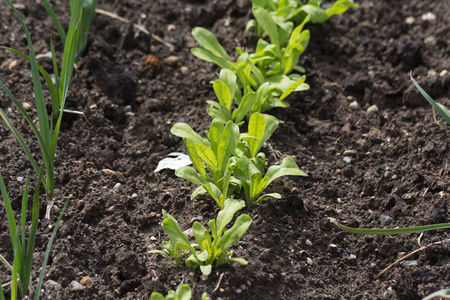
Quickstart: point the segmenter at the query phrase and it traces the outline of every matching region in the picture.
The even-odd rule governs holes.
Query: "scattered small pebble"
[[[306,260],[308,265],[313,265],[313,263],[312,259],[308,257]]]
[[[179,59],[177,56],[173,56],[173,55],[168,57],[164,59],[163,58],[163,62],[170,65],[174,65],[178,63]]]
[[[352,254],[351,253],[349,257],[351,258],[349,259],[356,259],[357,258],[356,255]]]
[[[32,105],[28,102],[24,102],[23,101],[22,106],[25,110],[26,111],[30,111],[32,109]]]
[[[195,217],[194,217],[190,219],[190,223],[194,223],[196,221],[200,222],[201,220],[202,222],[203,218],[202,216],[197,216]]]
[[[181,73],[183,74],[187,74],[189,71],[188,67],[184,66],[183,65],[180,69]]]
[[[350,109],[355,110],[359,109],[359,105],[357,101],[354,101],[350,103],[349,106]]]
[[[203,274],[204,275],[200,275],[202,276],[200,277],[202,281],[207,281],[208,280],[208,276]]]
[[[38,54],[36,55],[36,59],[38,59],[38,60],[43,58],[50,59],[51,61],[52,57],[52,52],[50,51],[47,52],[42,54]]]
[[[244,290],[248,287],[247,286],[243,284],[239,287],[243,290]]]
[[[152,237],[151,235],[150,240],[155,241],[157,240],[157,238],[153,236]]]
[[[421,19],[424,21],[435,21],[436,19],[436,15],[430,12],[428,12],[421,16]]]
[[[400,261],[400,265],[404,267],[413,267],[418,265],[418,261],[416,260],[405,260],[401,262]]]
[[[48,289],[52,288],[57,289],[62,289],[61,283],[60,285],[58,282],[51,280],[49,280],[47,281],[43,284],[44,288]]]
[[[332,243],[328,245],[330,246],[328,247],[332,248],[336,248],[339,247],[335,244]]]
[[[70,283],[71,288],[69,288],[73,291],[82,291],[84,288],[84,286],[78,282],[74,280]]]
[[[13,70],[18,64],[18,60],[12,60],[8,65],[8,69],[11,70]]]
[[[123,107],[123,111],[126,112],[130,112],[132,109],[131,105],[126,105],[128,106]]]
[[[436,38],[433,36],[429,36],[425,38],[424,41],[425,44],[428,45],[432,46],[436,44],[437,42]]]
[[[445,69],[443,70],[439,73],[440,78],[441,77],[443,77],[447,75],[448,74],[448,70]]]
[[[406,24],[411,25],[415,22],[415,18],[411,16],[410,16],[406,18],[405,21]]]
[[[437,72],[434,70],[429,70],[427,74],[428,77],[433,77],[437,75]]]
[[[349,156],[345,156],[344,158],[343,156],[343,159],[345,163],[349,164],[353,161],[352,160]]]
[[[80,279],[80,284],[84,285],[82,286],[87,286],[92,285],[94,281],[93,280],[91,277],[87,276],[83,276],[81,280]]]
[[[239,288],[234,291],[238,294],[242,293],[242,289],[239,289]]]
[[[386,226],[390,225],[393,221],[393,218],[389,216],[383,214],[381,215],[380,216],[380,225],[382,226]]]
[[[174,24],[170,24],[167,26],[167,30],[170,31],[172,31],[176,30],[176,26]]]
[[[379,111],[378,107],[376,106],[378,105],[373,105],[371,106],[367,109],[367,113],[375,113]]]
[[[18,177],[17,178],[18,183],[19,182],[23,182],[24,177],[20,176]]]
[[[79,200],[77,204],[78,209],[82,209],[84,206],[84,200]]]
[[[311,241],[308,239],[306,239],[305,244],[309,246],[312,246],[313,245]]]
[[[120,191],[124,188],[123,187],[121,183],[117,183],[115,184],[113,189],[116,190]]]
[[[121,182],[125,182],[126,180],[125,176],[120,172],[119,171],[115,171],[108,169],[102,169],[102,171],[105,175],[109,175],[115,179]]]

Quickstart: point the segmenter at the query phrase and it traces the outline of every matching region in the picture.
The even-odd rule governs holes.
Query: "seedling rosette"
[[[226,227],[232,220],[236,212],[243,208],[246,204],[241,200],[227,199],[224,203],[224,208],[219,213],[216,220],[209,221],[209,227],[211,234],[208,231],[200,222],[194,222],[192,229],[197,244],[191,244],[188,237],[180,229],[178,223],[173,217],[163,210],[164,220],[161,225],[163,229],[169,236],[171,242],[163,242],[163,246],[167,252],[157,250],[153,250],[148,253],[159,253],[170,259],[175,265],[180,266],[183,258],[190,252],[190,256],[185,260],[186,266],[194,268],[199,268],[203,274],[208,275],[211,273],[213,265],[216,267],[232,262],[237,262],[244,266],[248,263],[244,259],[232,257],[232,253],[227,250],[238,241],[248,229],[252,221],[249,215],[242,215],[237,218],[233,226],[227,230]]]

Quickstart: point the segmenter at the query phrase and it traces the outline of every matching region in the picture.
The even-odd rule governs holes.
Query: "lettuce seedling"
[[[171,130],[172,134],[183,138],[185,144],[194,167],[187,166],[179,168],[176,172],[176,175],[200,186],[192,193],[191,198],[195,198],[199,194],[203,194],[207,192],[213,197],[217,204],[222,209],[224,206],[224,200],[230,197],[230,196],[238,184],[231,176],[232,167],[234,159],[232,155],[236,148],[239,142],[239,127],[230,121],[225,124],[219,119],[213,119],[207,134],[209,141],[203,138],[194,131],[188,124],[182,123],[178,123],[173,126]]]
[[[243,208],[245,204],[243,200],[227,199],[224,203],[224,208],[219,213],[216,220],[209,221],[210,234],[206,228],[198,222],[194,223],[192,229],[197,244],[191,244],[187,236],[180,229],[177,221],[171,216],[163,210],[164,220],[161,226],[165,232],[169,235],[170,242],[163,242],[164,247],[168,253],[157,250],[148,252],[162,254],[167,257],[178,266],[180,266],[180,260],[189,252],[192,254],[184,261],[188,267],[196,268],[200,267],[203,274],[208,275],[211,273],[213,265],[217,267],[230,262],[237,262],[243,265],[248,264],[244,259],[232,257],[232,252],[228,252],[228,248],[235,244],[248,229],[252,221],[249,215],[242,215],[237,218],[233,226],[227,230],[226,227],[232,220],[236,212]]]
[[[191,294],[191,289],[188,284],[183,284],[178,287],[176,291],[170,290],[168,292],[167,296],[165,296],[159,293],[155,292],[154,291],[151,295],[151,300],[190,300],[191,298],[192,292]],[[207,300],[207,294],[208,293],[204,292],[201,297],[201,300]]]
[[[307,174],[300,170],[292,157],[287,157],[283,159],[281,165],[270,166],[263,178],[263,173],[252,163],[252,161],[245,156],[243,156],[237,160],[232,174],[237,177],[241,182],[245,192],[246,199],[246,203],[248,206],[253,205],[268,197],[272,197],[278,199],[282,198],[279,193],[272,193],[259,196],[271,182],[280,177],[289,175],[300,176],[307,176]]]

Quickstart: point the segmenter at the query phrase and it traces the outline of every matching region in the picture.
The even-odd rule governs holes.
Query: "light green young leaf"
[[[220,249],[227,249],[236,243],[248,229],[252,221],[251,217],[248,215],[240,215],[236,220],[233,226],[225,232],[217,247]]]
[[[303,83],[306,79],[306,77],[304,74],[303,76],[289,86],[283,93],[280,97],[280,98],[278,99],[283,100],[293,92],[297,90],[300,86],[301,88],[301,90],[305,90],[309,89],[309,85]]]
[[[359,5],[350,0],[339,0],[335,2],[332,7],[326,10],[326,12],[329,17],[333,15],[342,14],[348,9],[351,8],[357,8],[360,6]]]
[[[194,235],[196,241],[202,251],[206,250],[210,250],[208,248],[204,248],[204,241],[205,243],[205,240],[207,245],[211,245],[211,239],[209,234],[207,230],[202,224],[198,222],[194,222],[192,229],[192,231]]]
[[[201,27],[196,27],[192,30],[192,34],[197,43],[216,56],[226,60],[230,60],[228,55],[224,48],[221,46],[216,37],[213,33],[206,29]]]
[[[242,200],[237,200],[229,198],[231,199],[225,199],[224,207],[218,214],[217,219],[217,223],[216,232],[217,236],[221,236],[226,226],[230,223],[233,218],[235,213],[240,210],[245,206],[245,202]]]
[[[402,228],[384,229],[375,229],[355,228],[349,227],[336,223],[342,230],[353,233],[360,234],[364,234],[387,235],[407,234],[442,229],[446,229],[450,228],[450,223],[445,223],[429,225],[413,227]]]
[[[208,178],[207,174],[202,161],[201,160],[196,150],[196,148],[192,141],[186,138],[182,138],[185,144],[188,151],[189,157],[194,166],[200,174],[204,179]]]
[[[209,147],[210,145],[209,141],[203,138],[192,129],[188,124],[184,123],[177,123],[172,126],[170,133],[174,135],[180,137],[189,139],[193,144],[202,144]]]
[[[319,7],[307,4],[308,5],[303,5],[301,8],[301,10],[305,11],[310,17],[311,18],[311,22],[315,24],[322,23],[323,23],[329,19],[329,17],[325,10],[324,10]]]
[[[271,43],[280,47],[280,43],[277,25],[274,20],[270,13],[265,9],[259,6],[253,6],[253,14],[255,18],[258,23],[264,30],[269,36]]]
[[[183,284],[178,287],[176,291],[176,296],[178,300],[190,300],[191,298],[191,291],[190,287],[186,284]]]
[[[240,123],[245,117],[255,104],[257,98],[255,92],[250,92],[246,94],[245,94],[241,100],[241,101],[237,109],[233,111],[233,119],[236,124]]]
[[[307,174],[300,170],[292,157],[287,157],[282,160],[282,161],[281,165],[271,166],[268,170],[265,176],[267,178],[269,178],[267,185],[270,185],[271,182],[276,179],[282,176],[292,175],[295,176],[307,176]]]
[[[212,265],[210,264],[208,265],[200,265],[200,269],[202,273],[203,274],[207,276],[211,274],[212,269]]]
[[[189,166],[185,166],[176,170],[175,175],[182,178],[187,180],[195,184],[205,184],[206,182],[206,180],[198,174],[196,170],[193,168]]]
[[[281,199],[281,195],[278,193],[268,193],[270,194],[265,194],[261,196],[255,201],[252,203],[254,204],[258,203],[263,200],[270,197],[277,199]]]
[[[216,56],[209,51],[205,49],[201,48],[191,48],[191,53],[198,58],[199,58],[205,61],[214,63],[220,67],[223,68],[227,68],[231,67],[231,64],[226,60],[220,57]]]
[[[215,154],[212,149],[208,147],[201,144],[196,144],[195,147],[196,151],[202,160],[204,160],[204,161],[215,169],[218,167],[218,163],[217,158]]]
[[[229,88],[226,83],[220,80],[216,80],[213,84],[213,88],[218,99],[221,105],[226,107],[227,109],[231,111],[231,109],[233,102],[232,95]]]

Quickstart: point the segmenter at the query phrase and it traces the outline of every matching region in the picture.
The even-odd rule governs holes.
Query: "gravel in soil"
[[[186,122],[199,132],[206,130],[210,121],[206,113],[206,101],[214,96],[209,82],[217,77],[217,66],[195,59],[188,49],[196,45],[189,31],[195,26],[203,26],[212,30],[231,54],[235,46],[254,48],[255,37],[245,38],[244,29],[251,7],[249,1],[196,1],[192,0],[118,1],[100,1],[97,7],[117,14],[145,27],[154,35],[171,44],[173,48],[118,20],[97,14],[87,48],[74,74],[66,108],[83,111],[88,121],[77,115],[65,114],[56,160],[56,214],[69,196],[70,202],[52,250],[45,278],[43,299],[149,299],[152,291],[165,292],[183,283],[190,284],[197,298],[205,291],[214,299],[418,299],[438,289],[448,287],[450,270],[450,249],[448,244],[432,246],[410,258],[410,263],[398,264],[378,278],[378,273],[397,259],[423,245],[449,238],[447,231],[438,231],[400,236],[357,236],[334,229],[330,217],[352,227],[388,227],[424,225],[449,221],[450,129],[438,116],[438,124],[434,123],[431,108],[410,83],[408,72],[439,102],[450,106],[450,22],[448,1],[358,1],[361,6],[322,25],[310,25],[311,42],[301,61],[312,89],[289,96],[290,108],[271,112],[283,122],[264,150],[273,165],[286,156],[293,156],[309,177],[277,179],[271,189],[284,195],[280,200],[271,199],[244,210],[254,218],[250,229],[233,249],[237,256],[250,261],[247,267],[232,265],[215,270],[205,281],[199,271],[176,267],[163,257],[147,253],[153,249],[161,249],[161,241],[168,239],[160,227],[163,208],[176,218],[184,230],[196,219],[206,224],[218,212],[211,199],[188,200],[194,187],[169,170],[153,173],[159,161],[173,151],[186,152],[182,141],[169,133],[175,122]],[[24,179],[31,166],[6,126],[0,126],[0,169],[6,181],[14,208],[19,209]],[[0,76],[21,102],[33,103],[29,65],[10,53],[2,52],[0,56]],[[58,36],[42,6],[34,1],[26,1],[19,9],[30,29],[37,54],[49,52],[49,33]],[[27,51],[21,27],[3,0],[0,4],[1,44]],[[41,219],[36,247],[34,276],[38,273],[53,221]],[[12,253],[3,203],[0,202],[0,253],[11,261]],[[0,91],[0,104],[25,136],[32,136],[16,109],[12,107],[5,94]],[[69,20],[68,6],[57,0],[55,8],[66,26]],[[0,265],[0,274],[4,283],[9,279],[7,270]],[[28,143],[34,153],[40,153],[36,144],[30,137]],[[50,69],[51,63],[42,58],[39,63]]]

